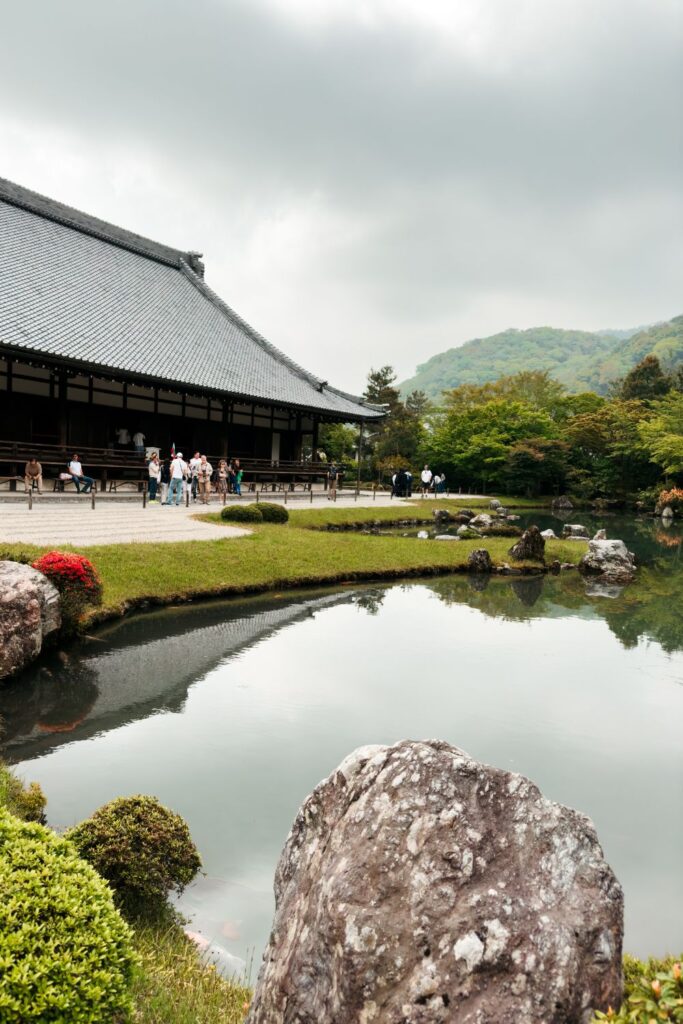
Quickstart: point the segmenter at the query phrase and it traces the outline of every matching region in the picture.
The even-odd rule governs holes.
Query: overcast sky
[[[682,86],[682,0],[118,0],[26,0],[3,6],[0,40],[0,175],[160,241],[204,252],[209,284],[269,339],[312,371],[340,386],[361,391],[369,365],[394,364],[402,378],[435,352],[512,326],[623,327],[669,318],[683,309]]]

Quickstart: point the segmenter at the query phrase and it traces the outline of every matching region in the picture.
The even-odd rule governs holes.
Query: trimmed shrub
[[[132,948],[130,930],[114,907],[111,892],[92,867],[78,857],[71,844],[40,824],[21,822],[4,810],[0,810],[0,960],[2,980],[0,987],[0,1019],[7,1024],[42,1024],[46,1023],[93,1024],[128,1020],[131,1003],[129,989],[136,960]]]
[[[659,495],[657,505],[657,512],[667,507],[670,507],[674,513],[683,514],[683,488],[677,488],[675,487],[670,490],[662,490]]]
[[[220,517],[224,520],[238,522],[259,523],[263,522],[263,517],[260,510],[260,506],[252,504],[244,506],[237,505],[233,506],[228,505],[222,508]]]
[[[32,782],[26,785],[18,778],[8,766],[0,761],[0,808],[4,808],[22,820],[39,822],[44,823],[45,819],[44,811],[47,801],[43,791],[38,783]]]
[[[118,904],[127,914],[157,913],[165,907],[168,894],[172,892],[181,893],[187,884],[195,877],[201,866],[201,860],[184,819],[150,796],[139,795],[118,798],[101,807],[94,815],[66,833],[84,859],[88,861],[111,886]]]
[[[264,522],[271,523],[282,524],[288,522],[289,518],[289,511],[283,506],[275,503],[259,502],[255,507],[260,511]]]
[[[55,586],[60,594],[63,625],[68,629],[73,629],[88,605],[99,606],[102,602],[102,584],[92,563],[85,557],[79,554],[54,551],[42,556],[33,562],[33,567],[43,573]]]

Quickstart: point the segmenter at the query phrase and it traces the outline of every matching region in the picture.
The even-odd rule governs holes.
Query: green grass
[[[291,587],[462,571],[472,548],[487,547],[495,566],[507,561],[512,538],[490,538],[452,543],[440,543],[389,535],[369,536],[351,532],[328,532],[319,528],[326,522],[360,521],[347,518],[352,509],[329,509],[295,512],[289,525],[255,525],[248,536],[240,538],[168,543],[131,543],[88,547],[81,550],[93,561],[103,581],[103,608],[90,616],[90,621],[102,620],[149,601],[165,603],[212,595],[232,595]],[[557,540],[546,543],[546,559],[576,563],[584,552],[584,544]],[[48,549],[19,545],[9,546],[36,556]],[[366,510],[368,519],[379,518],[373,510]],[[210,514],[205,518],[220,522],[218,514]]]
[[[134,1007],[133,1021],[137,1024],[242,1024],[251,998],[251,990],[239,981],[229,981],[221,977],[213,967],[202,964],[195,946],[176,925],[149,926],[135,926],[135,948],[141,960],[141,967],[136,976],[133,989]]]

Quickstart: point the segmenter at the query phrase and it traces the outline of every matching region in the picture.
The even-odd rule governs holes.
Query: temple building
[[[95,476],[125,465],[141,465],[131,445],[134,434],[144,434],[145,446],[168,454],[173,444],[187,453],[199,449],[212,457],[240,457],[245,470],[268,475],[272,469],[304,479],[315,472],[320,423],[375,421],[383,412],[309,374],[255,331],[207,285],[200,253],[181,251],[134,234],[0,178],[0,474],[19,464],[30,451],[46,465],[60,467],[70,450],[77,450]]]

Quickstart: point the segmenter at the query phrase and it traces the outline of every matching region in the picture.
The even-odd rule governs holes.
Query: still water
[[[18,764],[21,776],[39,781],[47,793],[49,824],[60,829],[77,822],[115,795],[152,793],[186,817],[203,857],[205,873],[181,898],[180,907],[232,969],[261,954],[271,923],[273,870],[293,817],[305,795],[357,745],[410,738],[444,738],[484,761],[530,776],[547,796],[580,809],[591,817],[626,895],[626,948],[639,955],[683,950],[683,919],[680,882],[683,856],[683,573],[680,532],[649,521],[591,519],[574,514],[571,519],[624,538],[641,559],[638,582],[615,597],[587,597],[579,575],[514,580],[449,577],[382,587],[352,587],[190,607],[147,614],[100,631],[95,638],[47,661],[0,692],[5,755]],[[559,532],[561,521],[536,514],[530,518]]]

